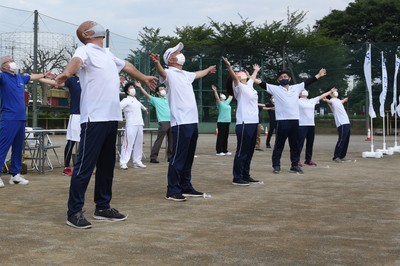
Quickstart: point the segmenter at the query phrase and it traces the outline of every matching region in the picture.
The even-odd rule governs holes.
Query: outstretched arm
[[[230,63],[226,57],[222,57],[224,62],[227,67],[229,74],[232,79],[233,83],[234,83],[235,87],[238,86],[239,82],[239,78],[238,77],[234,72],[232,68]]]
[[[157,54],[152,54],[151,53],[150,58],[155,65],[157,71],[161,78],[163,78],[165,80],[167,78],[167,74],[165,70],[162,66],[159,60],[159,55]]]
[[[217,91],[217,87],[213,84],[211,87],[214,93],[214,96],[216,100],[216,103],[219,103],[220,101],[220,99]]]
[[[79,69],[83,63],[82,59],[78,57],[73,57],[64,70],[64,71],[55,78],[56,83],[55,86],[56,87],[62,86],[69,77],[73,74],[77,73]]]
[[[135,80],[134,83],[135,86],[138,87],[148,100],[149,99],[151,98],[151,95],[148,93],[147,92],[143,87],[140,82],[140,81]]]
[[[321,68],[317,74],[315,76],[308,79],[304,81],[305,85],[305,87],[306,87],[313,83],[322,77],[324,77],[327,73],[325,68]]]
[[[320,100],[325,98],[330,94],[338,90],[336,88],[332,88],[332,89],[318,96]]]
[[[260,66],[257,64],[253,64],[253,71],[254,69],[252,76],[251,74],[250,79],[252,79],[254,82],[256,79],[257,75],[260,70]]]
[[[130,75],[130,76],[143,82],[148,88],[155,89],[156,85],[157,78],[153,76],[149,76],[144,74],[137,69],[134,65],[128,62],[126,62],[125,67],[124,65],[123,71]]]
[[[195,78],[197,78],[195,79],[201,78],[209,74],[210,73],[216,73],[216,66],[214,65],[212,66],[211,66],[203,70],[195,72],[196,76]]]

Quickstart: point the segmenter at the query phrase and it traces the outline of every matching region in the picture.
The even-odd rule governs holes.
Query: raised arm
[[[78,57],[73,57],[66,67],[62,73],[58,75],[55,79],[56,82],[55,87],[63,86],[63,85],[68,78],[73,74],[77,73],[79,69],[83,63],[81,59]]]
[[[123,69],[123,71],[130,75],[130,76],[143,82],[148,88],[155,89],[156,85],[157,78],[153,76],[149,76],[144,74],[137,69],[134,65],[126,61],[126,63]]]
[[[335,91],[337,91],[337,89],[336,88],[332,88],[332,89],[318,96],[320,100],[327,97],[327,96]]]
[[[307,87],[322,77],[324,77],[327,73],[325,68],[321,68],[318,73],[314,76],[304,81],[305,85],[305,87]]]
[[[253,74],[250,76],[250,80],[251,78],[254,82],[256,79],[257,75],[260,70],[260,66],[257,64],[253,64]]]
[[[148,93],[147,92],[143,87],[139,81],[135,80],[134,83],[135,86],[138,87],[148,100],[149,99],[151,98],[151,95]]]
[[[200,71],[195,72],[196,76],[195,77],[196,79],[205,77],[207,75],[211,73],[216,73],[216,66],[214,65],[212,66],[211,66],[207,68]]]
[[[215,100],[216,98],[216,103],[219,103],[220,101],[220,99],[217,91],[217,87],[213,84],[212,86],[211,84],[212,91],[213,89]]]
[[[238,86],[239,82],[240,82],[238,77],[234,72],[232,68],[230,63],[226,57],[222,57],[222,58],[224,62],[227,67],[229,74],[232,79],[233,83],[234,83],[235,87]]]
[[[159,55],[157,54],[152,54],[151,53],[150,58],[155,65],[157,71],[161,78],[163,78],[165,80],[167,77],[166,71],[164,69],[161,64],[159,60]]]

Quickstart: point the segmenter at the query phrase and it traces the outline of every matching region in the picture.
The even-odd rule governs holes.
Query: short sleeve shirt
[[[338,127],[345,124],[350,124],[350,122],[346,111],[343,104],[340,99],[336,98],[332,98],[330,99],[331,103],[330,106],[332,109],[334,116],[336,127]]]
[[[149,99],[150,104],[151,104],[155,107],[156,111],[157,118],[158,122],[169,122],[170,120],[170,109],[167,98],[155,97],[151,96]]]
[[[79,71],[79,76],[81,88],[81,99],[80,108],[81,124],[90,121],[94,122],[115,121],[122,121],[122,115],[120,107],[119,92],[119,72],[125,67],[125,61],[118,58],[113,55],[108,48],[103,48],[91,43],[89,43],[84,46],[78,47],[73,56],[81,59],[83,63]]]
[[[302,126],[315,126],[314,111],[315,113],[315,105],[319,103],[319,97],[316,97],[311,99],[303,98],[299,98],[299,114],[300,112],[299,125]]]
[[[292,85],[287,89],[284,87],[279,85],[275,85],[267,84],[267,92],[274,96],[275,112],[276,120],[298,120],[300,116],[299,113],[299,95],[302,90],[304,90],[304,82],[298,84]]]
[[[259,113],[258,106],[258,95],[257,91],[253,87],[254,82],[251,78],[246,84],[239,82],[238,86],[233,85],[234,95],[237,100],[238,104],[236,114],[236,124],[258,124],[259,120],[258,113]]]
[[[168,89],[168,93],[169,104],[171,112],[171,126],[186,124],[198,123],[198,113],[196,100],[192,83],[195,79],[196,75],[194,72],[190,72],[178,69],[170,66],[168,69],[165,69],[167,75],[165,80],[161,79],[160,81],[166,85]]]
[[[0,120],[16,120],[25,121],[26,117],[25,98],[24,99],[25,86],[30,80],[30,76],[28,75],[13,74],[6,72],[2,72],[0,75],[0,108],[1,116]]]
[[[224,123],[230,123],[231,121],[231,108],[230,104],[231,102],[231,98],[230,100],[229,98],[224,101],[219,101],[218,105],[217,103],[218,113],[218,118],[217,122]]]

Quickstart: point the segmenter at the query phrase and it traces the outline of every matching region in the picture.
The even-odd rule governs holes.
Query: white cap
[[[308,97],[308,95],[309,95],[307,90],[302,90],[300,95],[304,97]]]
[[[170,59],[171,54],[177,51],[181,51],[184,47],[183,43],[179,42],[181,43],[179,43],[174,47],[167,49],[163,56],[164,61],[168,66],[169,57]]]

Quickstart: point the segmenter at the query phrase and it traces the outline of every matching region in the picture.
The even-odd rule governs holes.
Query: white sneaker
[[[29,184],[29,181],[24,178],[24,177],[19,174],[16,175],[10,178],[9,184],[16,184],[25,185]]]
[[[3,188],[5,186],[4,183],[0,177],[0,188]]]
[[[134,168],[145,168],[148,166],[144,165],[141,161],[139,162],[134,163]]]
[[[220,153],[216,153],[216,156],[225,156],[226,154],[222,152]]]
[[[128,168],[126,164],[120,164],[120,169],[125,170],[129,169]]]
[[[233,154],[231,152],[227,152],[226,151],[225,155],[229,156]]]

